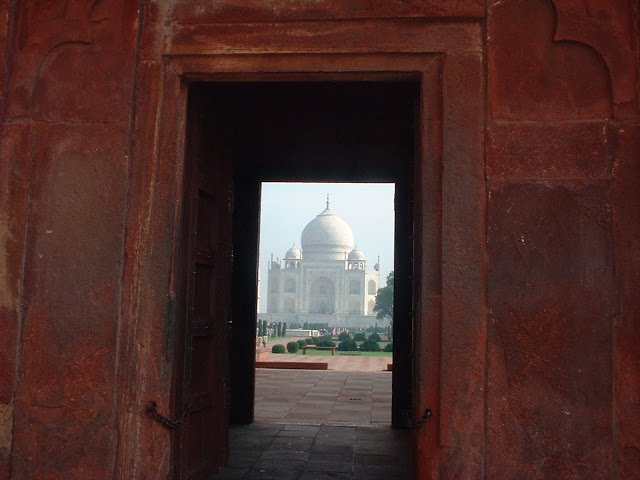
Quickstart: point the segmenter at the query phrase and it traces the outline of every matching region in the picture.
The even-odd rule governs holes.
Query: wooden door
[[[176,478],[194,480],[206,478],[225,462],[228,452],[229,368],[228,363],[228,351],[230,331],[230,285],[232,258],[231,234],[232,194],[231,175],[223,154],[222,137],[213,121],[193,108],[190,112],[185,179],[186,194],[184,239],[186,274],[183,322],[178,349],[182,364],[177,376],[176,412],[182,412],[183,419],[176,434]]]

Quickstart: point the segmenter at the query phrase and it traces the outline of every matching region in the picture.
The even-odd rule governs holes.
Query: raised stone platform
[[[328,370],[328,362],[298,362],[276,361],[256,361],[256,368],[284,369],[296,369],[319,370]]]

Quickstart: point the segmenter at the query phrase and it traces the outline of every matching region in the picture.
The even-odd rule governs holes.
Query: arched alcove
[[[333,314],[335,310],[335,284],[328,278],[324,277],[320,277],[313,280],[310,287],[309,308],[309,313],[326,314]]]
[[[285,281],[285,293],[295,293],[296,291],[296,283],[294,279],[292,278],[287,278]]]

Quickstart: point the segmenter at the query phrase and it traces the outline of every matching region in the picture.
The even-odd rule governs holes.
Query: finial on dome
[[[327,194],[326,205],[327,208],[329,208],[329,194]]]

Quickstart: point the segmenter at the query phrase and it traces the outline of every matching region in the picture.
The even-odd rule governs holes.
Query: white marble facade
[[[293,247],[287,251],[283,260],[272,259],[269,263],[268,282],[267,315],[261,313],[259,317],[272,321],[286,321],[290,324],[309,322],[327,323],[331,326],[366,327],[374,324],[376,320],[373,310],[379,279],[378,264],[368,270],[365,254],[355,247],[353,231],[345,221],[331,211],[327,198],[327,207],[304,228],[301,237],[301,249]]]

